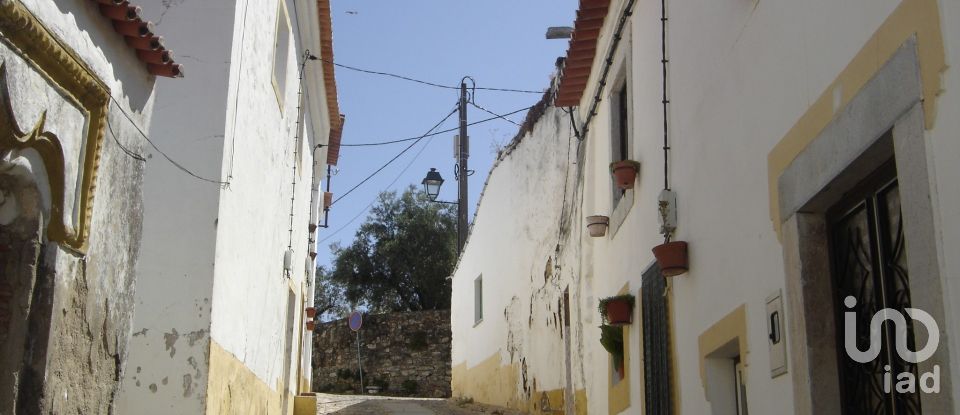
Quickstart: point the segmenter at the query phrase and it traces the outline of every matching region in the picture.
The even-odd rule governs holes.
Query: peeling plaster
[[[179,338],[179,334],[174,327],[170,333],[164,333],[165,349],[169,351],[171,358],[175,356],[176,352],[175,344]]]

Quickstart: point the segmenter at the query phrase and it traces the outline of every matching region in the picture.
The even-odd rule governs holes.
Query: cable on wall
[[[662,36],[661,41],[662,57],[661,61],[662,65],[662,94],[663,116],[663,141],[664,163],[664,190],[670,190],[669,179],[669,150],[670,152],[668,129],[668,107],[669,101],[667,97],[668,75],[667,66],[669,62],[667,58],[666,39],[667,32],[666,29],[668,19],[666,15],[666,0],[661,0],[661,16]]]
[[[223,186],[229,185],[229,182],[206,178],[195,173],[172,158],[160,149],[137,124],[127,112],[122,107],[112,95],[110,95],[110,99],[119,111],[133,126],[140,136],[144,138],[149,143],[151,147],[165,158],[169,162],[183,172],[192,177],[198,180]]]
[[[629,0],[620,16],[616,29],[613,36],[611,46],[605,58],[603,68],[598,82],[598,86],[585,120],[580,129],[580,135],[581,139],[585,139],[589,129],[590,123],[597,113],[597,109],[601,101],[607,78],[614,61],[613,57],[617,50],[628,19],[632,14],[632,10],[637,0]]]

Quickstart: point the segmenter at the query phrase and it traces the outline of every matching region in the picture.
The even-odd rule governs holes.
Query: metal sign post
[[[358,311],[354,311],[349,318],[349,328],[356,333],[357,337],[358,370],[360,383],[360,395],[364,394],[364,387],[361,356],[360,335],[359,330],[362,325],[362,314]]]

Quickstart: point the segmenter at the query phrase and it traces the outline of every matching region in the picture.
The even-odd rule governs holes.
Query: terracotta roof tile
[[[590,77],[592,65],[596,52],[596,46],[599,35],[609,8],[610,0],[580,0],[574,29],[561,73],[558,91],[554,105],[560,107],[578,105]]]
[[[182,65],[175,62],[171,51],[165,48],[162,37],[156,35],[153,23],[141,19],[141,8],[132,4],[126,0],[91,0],[99,5],[100,14],[111,20],[115,31],[124,37],[128,46],[134,50],[138,58],[143,61],[148,71],[153,75],[176,78],[184,76],[184,70]]]

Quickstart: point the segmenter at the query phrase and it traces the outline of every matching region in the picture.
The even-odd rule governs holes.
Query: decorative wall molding
[[[64,98],[81,110],[87,122],[83,163],[78,174],[80,183],[77,201],[79,215],[72,228],[65,225],[64,215],[72,213],[64,211],[65,177],[65,167],[63,151],[59,140],[54,134],[44,131],[45,112],[31,131],[23,132],[15,119],[6,89],[5,68],[0,64],[0,118],[0,151],[31,148],[37,150],[43,159],[49,177],[52,200],[52,217],[47,231],[49,240],[65,244],[72,249],[82,253],[86,251],[93,208],[97,172],[99,166],[110,97],[109,88],[94,74],[92,70],[46,27],[19,0],[0,0],[0,40],[12,49],[39,74],[60,90]]]

